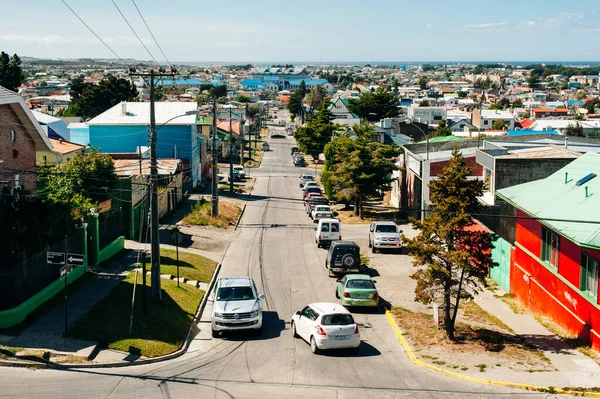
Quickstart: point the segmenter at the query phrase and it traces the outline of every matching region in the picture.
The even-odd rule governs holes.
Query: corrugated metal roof
[[[140,176],[140,159],[120,159],[118,160],[112,160],[115,168],[115,174],[120,177]],[[177,168],[181,161],[178,159],[157,159],[157,169],[159,175],[165,175],[174,174],[177,170]],[[150,159],[141,159],[141,165],[142,171],[141,175],[146,176],[150,175]]]
[[[600,154],[588,152],[547,178],[502,189],[496,192],[497,196],[505,200],[529,214],[540,218],[542,223],[560,234],[581,245],[600,248],[600,224],[564,221],[542,220],[546,219],[583,220],[600,220],[600,165]],[[577,181],[591,173],[598,175],[586,183],[579,186],[576,185]]]
[[[88,121],[88,125],[150,125],[150,102],[127,102],[125,103],[119,103],[96,117]],[[155,102],[155,114],[156,124],[160,125],[168,121],[167,125],[194,125],[196,121],[196,115],[185,115],[186,112],[197,111],[197,102]],[[172,117],[174,119],[169,121]]]

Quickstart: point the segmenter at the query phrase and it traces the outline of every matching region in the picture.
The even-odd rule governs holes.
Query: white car
[[[236,178],[243,179],[245,178],[245,170],[243,166],[237,165],[239,166],[233,166],[233,175],[238,177]]]
[[[333,213],[329,205],[316,205],[314,209],[311,212],[311,217],[316,224],[320,219],[329,218],[333,218]]]
[[[243,330],[252,330],[259,335],[262,329],[262,310],[260,306],[260,301],[265,296],[261,294],[257,294],[257,290],[253,279],[249,277],[234,277],[232,278],[219,278],[215,286],[214,292],[210,295],[209,300],[213,302],[213,310],[211,316],[212,332],[212,336],[217,337],[222,331]]]
[[[392,221],[380,221],[374,222],[370,225],[368,243],[373,252],[383,249],[393,249],[400,250],[402,246],[401,236],[402,230],[399,230],[397,225]]]
[[[354,320],[351,313],[343,306],[337,303],[315,303],[307,305],[302,311],[297,311],[292,317],[291,324],[291,328],[294,338],[300,337],[310,344],[312,352],[316,354],[321,350],[348,348],[359,349],[361,342],[360,334],[358,325]]]
[[[313,187],[320,188],[319,183],[314,181],[306,181],[303,186],[302,189],[302,190],[306,192],[308,188]]]

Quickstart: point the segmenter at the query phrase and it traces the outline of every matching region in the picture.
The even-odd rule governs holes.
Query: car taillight
[[[355,329],[354,334],[359,334],[359,327],[357,323],[355,326]]]
[[[342,236],[340,234],[338,239],[341,240],[342,240]]]
[[[318,335],[327,335],[325,331],[324,331],[320,325],[318,325],[315,327]]]
[[[321,235],[320,236],[319,234],[318,239],[321,240]]]
[[[372,298],[374,299],[378,299],[379,297],[377,292],[375,293],[374,293]]]
[[[343,295],[344,297],[349,298],[350,296],[351,295],[347,292],[344,292]]]

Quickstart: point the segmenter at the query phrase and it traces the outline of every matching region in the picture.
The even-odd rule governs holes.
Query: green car
[[[336,297],[341,300],[341,304],[345,306],[377,307],[379,303],[379,296],[374,282],[369,275],[361,274],[347,274],[337,280]]]

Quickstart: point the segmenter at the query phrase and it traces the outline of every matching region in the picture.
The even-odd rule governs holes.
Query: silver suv
[[[235,277],[231,278],[219,278],[215,286],[214,292],[210,295],[209,300],[213,302],[213,308],[211,316],[212,332],[214,338],[224,331],[241,330],[251,330],[260,335],[262,328],[262,310],[260,306],[260,300],[264,298],[264,295],[258,293],[254,282],[251,277]]]
[[[369,230],[369,239],[368,244],[371,249],[372,247],[372,252],[376,252],[381,249],[385,248],[390,249],[400,250],[402,246],[402,242],[400,236],[402,232],[394,222],[390,221],[380,221],[371,223]]]

